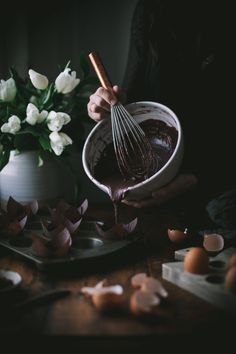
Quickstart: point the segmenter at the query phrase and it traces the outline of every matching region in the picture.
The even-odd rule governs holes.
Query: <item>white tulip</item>
[[[57,156],[61,155],[65,147],[72,144],[72,140],[67,134],[63,133],[58,133],[56,130],[49,135],[50,140],[50,144],[53,150]]]
[[[67,114],[63,112],[59,112],[51,111],[48,115],[47,120],[47,124],[49,129],[54,132],[55,131],[60,131],[64,125],[68,124],[71,120],[70,116]]]
[[[48,86],[48,78],[45,76],[41,74],[40,74],[35,71],[31,69],[30,68],[29,73],[30,79],[34,87],[41,90],[45,90]]]
[[[31,103],[29,103],[27,107],[26,112],[27,117],[26,118],[26,122],[30,124],[30,125],[34,125],[37,123],[41,123],[47,118],[48,114],[49,113],[45,110],[39,112],[38,108],[33,104]]]
[[[58,92],[61,93],[65,94],[69,93],[79,84],[80,80],[79,78],[76,78],[76,72],[74,71],[70,73],[71,69],[70,68],[66,68],[64,71],[59,74],[55,81],[55,85]]]
[[[15,98],[17,90],[16,87],[15,82],[13,78],[11,78],[6,81],[2,80],[0,82],[0,100],[1,100],[5,102],[11,102]]]
[[[15,115],[14,115],[9,118],[7,123],[4,123],[1,128],[1,131],[4,133],[16,134],[20,129],[21,127],[21,120]]]

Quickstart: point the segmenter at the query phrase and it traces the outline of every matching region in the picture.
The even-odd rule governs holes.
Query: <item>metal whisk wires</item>
[[[151,175],[155,170],[157,166],[157,161],[150,143],[138,123],[122,105],[121,103],[118,103],[111,107],[111,117],[113,141],[117,162],[121,173],[126,179],[131,178],[140,180],[145,179]],[[105,69],[97,52],[93,52],[89,54],[90,60],[103,87],[112,91],[112,86]]]
[[[123,105],[119,103],[111,107],[111,117],[113,141],[117,161],[120,171],[125,178],[146,179],[157,167],[157,160],[154,155],[151,145],[138,123],[132,116],[123,106]]]

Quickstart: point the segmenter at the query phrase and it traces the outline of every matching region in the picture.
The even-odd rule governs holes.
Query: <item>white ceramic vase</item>
[[[43,165],[39,166],[38,151],[30,151],[22,152],[17,154],[12,150],[8,163],[0,173],[0,192],[1,206],[5,208],[9,197],[11,196],[19,202],[24,204],[36,199],[38,200],[40,206],[44,206],[49,204],[53,204],[57,199],[62,198],[66,199],[69,202],[73,202],[75,198],[76,188],[75,179],[68,166],[63,163],[60,159],[51,154],[45,155]]]

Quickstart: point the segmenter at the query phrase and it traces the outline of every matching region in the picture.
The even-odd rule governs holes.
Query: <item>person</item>
[[[111,106],[119,100],[123,102],[148,101],[156,101],[164,104],[172,109],[179,118],[183,129],[185,140],[185,152],[183,165],[178,176],[167,185],[158,190],[153,192],[150,198],[140,201],[122,201],[127,204],[136,207],[142,207],[164,203],[190,189],[198,183],[198,188],[203,198],[207,200],[218,194],[235,186],[236,177],[232,167],[234,159],[234,130],[232,129],[234,117],[233,102],[231,87],[234,81],[233,74],[233,66],[230,62],[231,38],[234,32],[229,29],[227,23],[230,10],[227,3],[224,8],[210,1],[141,0],[137,3],[132,22],[130,47],[123,89],[115,85],[112,91],[99,87],[95,93],[91,95],[88,105],[88,115],[97,122],[107,117]]]

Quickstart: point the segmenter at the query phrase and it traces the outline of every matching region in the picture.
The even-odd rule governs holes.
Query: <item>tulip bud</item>
[[[79,78],[76,78],[76,72],[74,71],[70,73],[71,69],[70,68],[66,68],[63,72],[62,71],[56,79],[55,84],[56,88],[59,93],[67,94],[69,93],[79,84],[80,80]]]
[[[71,120],[70,116],[67,114],[63,112],[59,112],[51,111],[48,116],[47,119],[47,124],[49,129],[54,132],[55,131],[60,131],[64,125],[68,124]]]
[[[53,150],[57,156],[61,155],[65,147],[72,144],[72,140],[67,134],[63,133],[58,133],[56,130],[49,135],[50,140],[50,144]]]
[[[1,131],[4,133],[16,134],[21,128],[21,121],[15,114],[8,119],[8,122],[3,124],[1,128]]]
[[[38,108],[34,105],[35,104],[29,103],[26,110],[26,116],[27,114],[26,121],[27,123],[33,126],[34,125],[37,123],[41,123],[47,118],[48,112],[45,110],[41,111],[41,113],[40,114]]]
[[[17,93],[15,82],[13,78],[11,78],[6,81],[2,80],[0,82],[0,100],[1,100],[5,102],[9,102],[13,101],[16,95],[16,91]]]
[[[41,90],[45,90],[47,88],[48,84],[48,78],[46,76],[42,75],[31,69],[30,68],[29,73],[30,79],[34,87]]]

